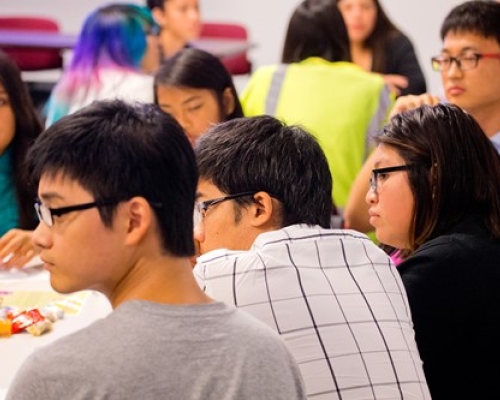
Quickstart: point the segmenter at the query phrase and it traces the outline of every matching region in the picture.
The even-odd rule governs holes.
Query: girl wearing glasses
[[[500,373],[500,343],[497,338],[500,321],[500,160],[493,145],[473,118],[456,106],[438,105],[421,107],[395,116],[378,137],[370,188],[365,198],[369,204],[370,223],[376,228],[377,238],[383,243],[403,250],[407,257],[398,268],[407,292],[415,328],[416,338],[430,390],[433,399],[500,398],[500,388],[496,382]]]
[[[34,110],[30,96],[21,78],[20,71],[13,61],[6,55],[0,52],[0,267],[23,266],[35,253],[34,248],[31,242],[31,231],[37,224],[33,206],[34,192],[28,184],[22,168],[27,151],[42,129],[41,124]]]

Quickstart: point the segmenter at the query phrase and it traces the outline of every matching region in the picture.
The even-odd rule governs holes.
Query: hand
[[[403,96],[397,99],[391,112],[390,117],[405,111],[413,109],[419,107],[423,105],[428,105],[432,106],[437,105],[440,101],[439,97],[431,95],[426,93],[418,96],[413,95]]]
[[[401,89],[408,87],[408,80],[405,76],[393,74],[386,74],[388,75],[383,75],[384,80],[386,84],[393,93],[398,97],[401,93]]]
[[[0,263],[5,268],[11,268],[13,267],[20,268],[26,264],[37,252],[35,245],[32,242],[32,237],[33,231],[17,229],[11,229],[0,238]],[[11,256],[3,262],[1,261],[11,254]]]

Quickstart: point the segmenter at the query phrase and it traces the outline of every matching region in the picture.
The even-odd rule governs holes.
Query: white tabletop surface
[[[4,399],[10,384],[23,361],[37,348],[50,343],[68,334],[76,331],[105,316],[111,311],[111,307],[107,300],[101,293],[91,292],[81,311],[78,315],[68,316],[54,323],[52,331],[37,337],[25,332],[13,335],[8,338],[0,338],[0,400]],[[0,269],[0,292],[14,292],[18,290],[50,291],[49,274],[41,267],[33,267],[28,269],[6,271]]]

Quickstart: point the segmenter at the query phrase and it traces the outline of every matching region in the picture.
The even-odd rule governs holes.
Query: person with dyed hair
[[[147,7],[124,3],[122,4],[112,4],[96,9],[86,19],[76,45],[72,61],[51,94],[46,108],[46,125],[49,126],[60,118],[77,110],[96,100],[119,98],[125,101],[138,101],[152,103],[154,99],[153,92],[153,78],[141,71],[141,64],[148,50],[148,42],[147,37],[151,30],[155,27],[155,23]]]
[[[164,62],[162,66],[156,74],[154,83],[155,91],[155,102],[165,111],[174,116],[184,129],[190,141],[194,145],[200,136],[208,130],[212,124],[219,123],[243,116],[242,108],[231,76],[218,58],[202,50],[191,48],[187,48]]]

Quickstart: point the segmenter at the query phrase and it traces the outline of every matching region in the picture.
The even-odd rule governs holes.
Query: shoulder
[[[413,51],[414,47],[411,41],[407,36],[402,33],[398,33],[393,35],[387,40],[387,47],[389,50],[398,52],[401,51]]]
[[[26,359],[17,373],[9,391],[7,399],[36,398],[45,398],[49,399],[64,398],[67,394],[67,388],[72,386],[81,380],[82,373],[88,372],[87,368],[89,364],[85,357],[93,342],[98,339],[98,335],[87,336],[89,327],[65,337],[37,350]],[[75,354],[78,354],[78,360],[75,364]]]
[[[427,284],[426,282],[432,282],[432,284],[439,284],[452,277],[455,282],[463,278],[480,279],[486,271],[495,273],[500,278],[500,270],[495,265],[500,255],[500,242],[488,238],[482,235],[463,233],[452,233],[440,236],[427,242],[398,267],[406,287],[410,285]]]

